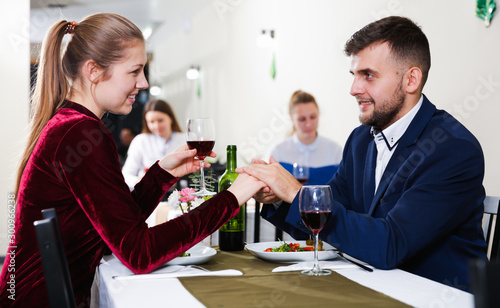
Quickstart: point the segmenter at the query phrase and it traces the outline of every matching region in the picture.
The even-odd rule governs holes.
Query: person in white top
[[[130,189],[132,190],[137,182],[141,179],[145,172],[158,160],[177,149],[186,143],[184,134],[182,132],[172,108],[165,100],[153,100],[146,103],[143,113],[143,132],[135,137],[129,147],[126,160],[122,170],[126,182]]]
[[[314,97],[305,91],[297,90],[291,97],[289,104],[289,110],[293,125],[292,136],[276,144],[271,150],[270,155],[292,174],[294,174],[293,167],[294,164],[308,168],[308,175],[296,175],[306,183],[312,185],[326,183],[331,179],[337,170],[342,157],[342,147],[335,142],[319,135],[317,131],[319,122],[319,107]]]

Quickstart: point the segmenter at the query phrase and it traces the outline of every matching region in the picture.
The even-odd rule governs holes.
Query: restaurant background
[[[315,96],[321,110],[320,133],[343,145],[351,130],[359,125],[357,103],[349,94],[352,78],[349,73],[350,60],[342,52],[345,41],[357,30],[371,21],[390,15],[408,16],[421,25],[430,42],[432,66],[424,92],[437,107],[448,111],[462,122],[480,140],[486,159],[485,189],[488,195],[500,195],[499,177],[500,167],[498,138],[500,105],[500,59],[497,55],[500,48],[500,17],[495,17],[488,28],[474,14],[476,1],[430,0],[366,0],[352,1],[328,0],[188,0],[196,10],[185,8],[185,1],[154,1],[157,5],[149,17],[160,21],[174,12],[181,17],[173,22],[167,21],[157,27],[148,41],[150,86],[160,86],[159,98],[169,100],[182,124],[188,117],[206,116],[214,119],[217,129],[216,152],[223,161],[226,144],[236,144],[240,155],[238,165],[245,165],[253,158],[264,158],[272,145],[286,136],[291,128],[287,107],[290,95],[299,88]],[[13,191],[17,161],[23,146],[29,110],[30,43],[43,29],[54,21],[37,12],[32,12],[30,29],[30,1],[23,0],[1,5],[6,9],[0,22],[0,36],[2,43],[0,50],[0,89],[3,96],[0,126],[0,201],[0,250],[5,250],[11,230],[8,223],[9,195]],[[271,46],[263,48],[257,47],[256,40],[262,30],[275,31]],[[199,80],[187,80],[186,70],[193,65],[200,68]],[[121,14],[127,3],[131,5],[139,1],[121,1],[113,11]],[[139,24],[141,16],[123,15]]]

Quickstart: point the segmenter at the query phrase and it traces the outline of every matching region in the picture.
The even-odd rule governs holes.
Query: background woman
[[[309,167],[309,176],[306,184],[323,184],[328,182],[333,176],[337,170],[342,157],[342,149],[337,143],[326,138],[319,136],[317,131],[319,122],[319,109],[314,97],[310,94],[306,92],[298,90],[291,97],[289,104],[289,110],[293,125],[292,136],[275,145],[271,151],[271,155],[286,169],[293,174],[293,163]]]
[[[178,123],[175,115],[171,107],[166,101],[160,100],[151,100],[145,106],[143,112],[143,131],[133,139],[128,150],[127,158],[122,170],[126,182],[131,191],[144,174],[157,160],[174,151],[178,148],[186,143],[184,135]]]
[[[176,257],[216,230],[239,211],[239,207],[263,186],[260,182],[249,176],[239,176],[231,187],[183,216],[149,229],[145,221],[168,189],[181,176],[199,169],[199,162],[193,158],[197,150],[188,151],[186,146],[156,162],[147,172],[131,194],[122,176],[114,140],[100,119],[106,111],[124,115],[130,112],[138,91],[148,87],[143,69],[146,64],[145,42],[140,30],[128,20],[116,14],[100,13],[85,18],[81,23],[60,21],[49,30],[43,44],[36,86],[32,101],[34,109],[28,142],[20,164],[16,188],[16,200],[15,235],[10,243],[0,279],[0,307],[49,307],[48,296],[33,222],[42,218],[40,210],[54,207],[57,213],[77,306],[88,306],[92,281],[106,246],[134,273],[148,272]],[[15,296],[10,298],[7,283],[15,275]],[[65,34],[70,34],[71,38],[63,52],[61,46]],[[7,269],[12,260],[15,264],[15,273]]]

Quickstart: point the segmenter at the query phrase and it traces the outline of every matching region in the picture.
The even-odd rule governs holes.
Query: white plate
[[[212,248],[207,246],[203,246],[199,245],[200,246],[194,246],[187,251],[187,253],[190,253],[190,256],[184,257],[178,257],[168,262],[166,265],[195,265],[205,263],[209,261],[212,257],[216,255],[216,250]]]
[[[273,248],[281,246],[283,242],[261,242],[259,243],[246,244],[246,247],[252,254],[262,259],[273,262],[293,262],[314,261],[314,251],[292,252],[265,252],[264,250],[268,248]],[[323,242],[323,247],[324,251],[318,251],[318,260],[327,260],[336,258],[338,255],[333,251],[333,247],[327,243]],[[306,241],[290,241],[293,243],[299,243],[302,247],[306,246]]]

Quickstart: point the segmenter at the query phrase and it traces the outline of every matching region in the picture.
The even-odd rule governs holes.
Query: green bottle
[[[239,251],[244,249],[245,239],[245,217],[246,203],[239,208],[239,213],[219,229],[219,248],[224,251]],[[220,179],[219,184],[219,192],[220,192],[230,187],[238,175],[235,171],[237,164],[236,145],[227,145],[227,163],[226,170]]]

